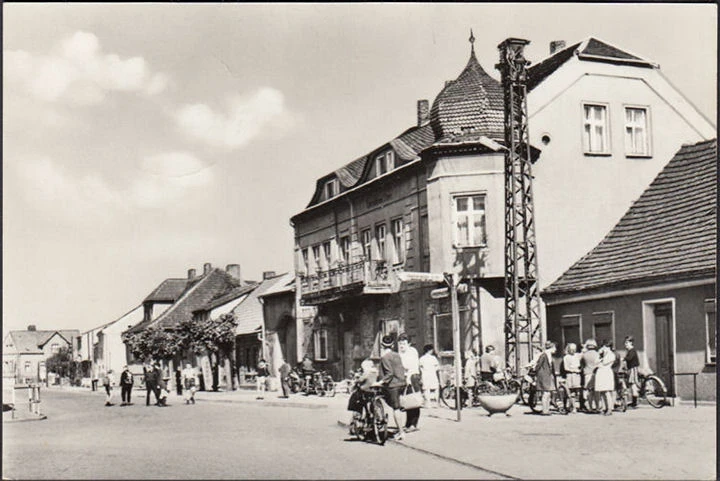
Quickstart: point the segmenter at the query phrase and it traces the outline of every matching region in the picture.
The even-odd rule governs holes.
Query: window
[[[716,364],[716,348],[717,344],[716,333],[716,302],[714,299],[710,299],[705,301],[706,325],[706,337],[707,341],[706,352],[706,362],[709,364]]]
[[[393,242],[395,250],[397,261],[399,263],[404,261],[404,247],[405,249],[404,240],[403,223],[402,219],[396,219],[392,221],[392,226]]]
[[[301,250],[305,272],[306,274],[309,273],[309,253],[307,248]]]
[[[485,213],[485,195],[469,195],[457,196],[454,198],[455,220],[456,227],[455,232],[455,241],[456,245],[461,247],[468,246],[478,246],[486,244]]]
[[[316,271],[321,270],[320,259],[320,245],[316,245],[312,247],[312,251],[314,259],[314,266]]]
[[[376,226],[376,230],[375,231],[378,249],[379,259],[386,259],[386,250],[385,245],[386,239],[386,228],[385,224],[381,224]]]
[[[592,323],[593,337],[598,343],[598,345],[604,341],[609,340],[614,342],[614,329],[613,324],[614,316],[614,312],[610,311],[608,312],[595,312],[592,314],[593,318]]]
[[[608,125],[607,106],[584,104],[584,133],[583,137],[584,143],[584,152],[592,154],[597,153],[604,154],[609,153],[608,136]]]
[[[376,176],[380,176],[395,168],[394,151],[389,151],[376,157]]]
[[[29,372],[31,369],[31,362],[29,361],[25,361],[24,366],[25,372]]]
[[[314,352],[315,360],[323,361],[328,359],[328,334],[327,329],[323,328],[314,332]]]
[[[650,154],[648,132],[648,115],[647,108],[639,107],[625,107],[625,145],[626,155],[635,156],[647,156]]]
[[[338,184],[337,179],[333,179],[328,181],[325,183],[325,199],[330,199],[337,195],[338,193]]]
[[[562,350],[569,343],[575,343],[578,347],[582,345],[581,336],[581,315],[566,315],[561,318],[562,338]]]
[[[350,236],[345,236],[341,238],[340,243],[342,261],[346,263],[350,263]]]
[[[51,344],[51,353],[55,354],[59,352],[60,348],[60,345],[56,343],[52,343],[54,344]]]
[[[331,244],[329,241],[323,243],[323,249],[325,268],[329,267],[331,264],[332,259],[331,258]]]
[[[366,261],[371,259],[371,234],[370,229],[364,229],[361,234],[363,251],[363,255]]]

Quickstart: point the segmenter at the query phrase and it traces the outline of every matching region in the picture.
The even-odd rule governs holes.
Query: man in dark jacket
[[[537,392],[541,392],[542,408],[542,415],[549,415],[550,400],[552,393],[556,390],[555,377],[552,357],[556,351],[556,344],[552,341],[545,342],[545,351],[537,358],[537,362],[535,367],[536,371],[536,380]]]
[[[150,393],[152,392],[155,396],[156,401],[155,405],[159,405],[159,389],[158,384],[161,379],[160,371],[156,363],[151,364],[149,362],[144,369],[146,389],[146,406],[150,406]]]
[[[131,405],[131,393],[134,381],[133,376],[129,369],[127,365],[123,369],[120,379],[121,391],[121,397],[122,401],[121,406]]]
[[[380,382],[385,385],[385,399],[387,403],[393,410],[393,415],[398,431],[394,438],[398,440],[403,439],[404,433],[403,426],[399,423],[398,414],[400,407],[399,397],[406,385],[405,379],[406,377],[405,372],[400,355],[392,349],[395,339],[391,336],[384,336],[381,341],[382,350],[381,365],[381,377]]]

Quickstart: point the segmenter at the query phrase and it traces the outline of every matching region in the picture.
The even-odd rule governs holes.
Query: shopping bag
[[[409,384],[406,388],[403,394],[400,395],[400,402],[401,408],[405,410],[419,408],[423,405],[423,397],[421,392],[416,390]]]

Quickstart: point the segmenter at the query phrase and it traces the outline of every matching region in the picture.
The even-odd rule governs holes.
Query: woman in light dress
[[[603,414],[607,416],[612,415],[614,404],[614,391],[615,387],[614,376],[612,366],[616,359],[615,353],[613,353],[611,341],[605,341],[599,352],[600,357],[599,361],[599,365],[595,374],[595,391],[603,399],[604,410]]]
[[[433,407],[439,407],[439,379],[438,375],[440,363],[434,353],[434,347],[430,344],[426,344],[423,349],[423,354],[419,360],[419,364],[424,397],[427,404]]]

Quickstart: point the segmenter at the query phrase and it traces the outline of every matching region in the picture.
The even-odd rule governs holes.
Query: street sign
[[[430,296],[433,299],[438,299],[447,298],[450,294],[448,286],[441,288],[435,289],[431,291]],[[467,293],[468,289],[468,285],[466,283],[462,283],[457,286],[457,294],[463,294]]]
[[[398,279],[403,282],[410,282],[433,283],[444,283],[445,279],[444,275],[440,273],[412,272],[406,272],[402,271],[397,273]]]

